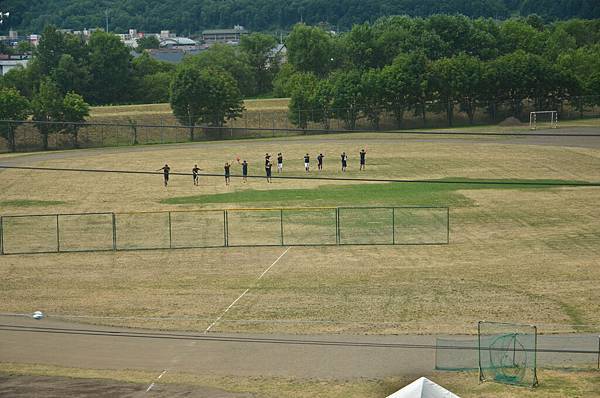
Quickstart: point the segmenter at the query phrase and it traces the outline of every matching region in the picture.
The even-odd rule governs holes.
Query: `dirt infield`
[[[115,397],[126,398],[150,397],[197,398],[252,398],[255,394],[245,393],[235,393],[209,387],[167,384],[159,384],[149,392],[145,392],[147,385],[128,383],[105,379],[94,379],[59,377],[11,375],[4,375],[0,374],[0,396],[15,398],[54,398],[77,397],[111,398]]]

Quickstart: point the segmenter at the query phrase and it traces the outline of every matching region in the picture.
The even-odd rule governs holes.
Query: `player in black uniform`
[[[224,166],[224,173],[226,185],[229,185],[230,181],[230,168],[231,166],[227,161]]]
[[[163,170],[164,184],[165,187],[167,187],[169,179],[170,168],[167,163],[165,166],[157,170],[158,171]]]
[[[272,163],[270,161],[266,163],[265,167],[267,182],[270,183],[272,182],[271,178],[272,170],[271,172],[272,167]]]
[[[198,167],[197,163],[192,170],[193,180],[194,186],[198,186],[199,184],[199,174],[198,174],[200,170]]]
[[[304,156],[305,171],[308,172],[309,172],[310,164],[310,157],[308,153]]]
[[[346,156],[345,152],[342,152],[341,156],[342,172],[344,172],[346,171],[347,163],[347,154]]]
[[[359,154],[360,156],[360,166],[359,170],[365,170],[366,158],[365,160],[366,154],[366,150],[364,149],[362,149]]]
[[[247,181],[248,168],[248,164],[246,160],[243,160],[242,165],[242,170],[243,182],[246,183]]]
[[[282,153],[278,153],[277,162],[277,171],[278,173],[282,173],[283,165],[283,158]]]
[[[324,156],[321,152],[317,157],[318,165],[318,169],[320,172],[323,168],[323,160]]]
[[[271,155],[268,153],[266,153],[265,156],[265,168],[266,166],[270,161]]]

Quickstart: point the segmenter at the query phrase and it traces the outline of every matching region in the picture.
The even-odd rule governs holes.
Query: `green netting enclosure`
[[[449,209],[445,207],[323,207],[319,208],[286,208],[205,210],[122,213],[96,213],[0,216],[0,254],[25,254],[84,251],[169,249],[248,246],[373,245],[402,245],[449,244]]]
[[[493,381],[506,384],[535,387],[538,383],[537,374],[537,327],[529,325],[480,321],[478,325],[478,344],[479,376],[480,381]]]

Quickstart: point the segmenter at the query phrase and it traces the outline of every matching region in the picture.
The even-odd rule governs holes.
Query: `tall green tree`
[[[336,64],[336,58],[338,54],[333,37],[322,29],[317,27],[311,27],[304,24],[296,24],[285,42],[287,47],[288,60],[293,66],[295,70],[302,72],[309,72],[321,77],[325,76],[333,69]]]
[[[256,92],[256,83],[255,76],[245,53],[242,53],[239,48],[233,46],[222,44],[215,44],[206,51],[194,56],[185,58],[184,63],[199,69],[203,69],[210,68],[223,70],[232,76],[236,82],[243,96],[253,96]]]
[[[4,87],[6,88],[0,88],[0,120],[25,120],[31,113],[30,102],[14,88]],[[9,148],[12,152],[16,152],[16,145],[14,132],[15,126],[14,124],[6,122],[0,122],[0,133],[3,138],[7,140]]]
[[[306,129],[309,122],[320,120],[315,118],[315,111],[318,107],[317,100],[317,90],[319,83],[319,79],[313,73],[301,72],[293,75],[289,81],[290,89],[291,93],[288,107],[289,111],[288,115],[291,122],[302,129]]]
[[[331,88],[331,92],[333,100],[331,105],[333,114],[339,119],[344,121],[346,128],[351,129],[355,129],[357,120],[361,117],[362,83],[361,74],[356,70],[348,71],[336,71],[331,74],[329,78]]]
[[[41,81],[39,90],[35,95],[32,101],[33,120],[38,122],[36,125],[42,138],[42,143],[44,151],[48,149],[48,141],[49,135],[60,131],[62,126],[55,122],[60,122],[62,118],[63,97],[59,87],[52,79],[46,77]]]
[[[361,79],[361,109],[365,116],[371,123],[374,129],[379,129],[381,114],[385,105],[385,91],[384,87],[385,83],[381,70],[377,69],[369,69],[362,74]]]
[[[234,79],[224,70],[210,68],[198,69],[188,65],[183,65],[178,69],[171,86],[170,104],[174,114],[180,122],[190,127],[190,139],[194,140],[194,129],[197,124],[205,123],[211,126],[221,127],[228,120],[238,118],[244,110],[242,96]]]
[[[60,117],[61,121],[66,122],[64,130],[67,134],[71,135],[72,143],[75,148],[79,147],[78,133],[81,125],[89,115],[89,105],[84,100],[82,96],[73,92],[69,92],[63,97],[62,106]]]
[[[369,23],[359,25],[355,25],[350,32],[343,36],[343,45],[346,52],[346,57],[349,59],[351,67],[363,70],[365,69],[381,67],[383,59],[380,53],[380,48],[377,42],[377,36],[375,31]]]
[[[416,91],[412,86],[415,82],[410,70],[410,61],[408,55],[402,54],[396,58],[392,64],[384,67],[381,73],[381,78],[383,81],[383,91],[382,96],[385,109],[393,114],[398,127],[402,127],[405,112],[414,104],[410,99],[411,92]]]
[[[102,104],[121,103],[126,102],[129,98],[131,83],[131,57],[129,49],[125,46],[117,36],[99,31],[97,31],[92,34],[88,45],[89,49],[89,65],[90,73],[93,77],[90,86],[90,93],[89,97],[92,102],[96,104]]]
[[[63,54],[60,58],[58,63],[50,75],[60,88],[63,94],[73,91],[81,93],[87,92],[92,78],[86,64],[80,64],[69,54]]]
[[[249,64],[252,69],[256,83],[256,94],[263,94],[269,92],[272,88],[272,84],[274,77],[279,70],[281,59],[281,55],[274,52],[277,42],[273,36],[261,33],[253,33],[251,34],[242,36],[240,43],[240,50],[245,54]]]

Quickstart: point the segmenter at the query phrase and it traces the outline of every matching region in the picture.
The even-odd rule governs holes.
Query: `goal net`
[[[528,386],[534,387],[538,384],[536,356],[537,346],[537,327],[529,325],[480,321],[478,327],[479,381],[493,381],[505,384]]]
[[[536,111],[534,112],[530,112],[530,120],[529,122],[531,130],[535,130],[539,128],[558,128],[558,111]]]

